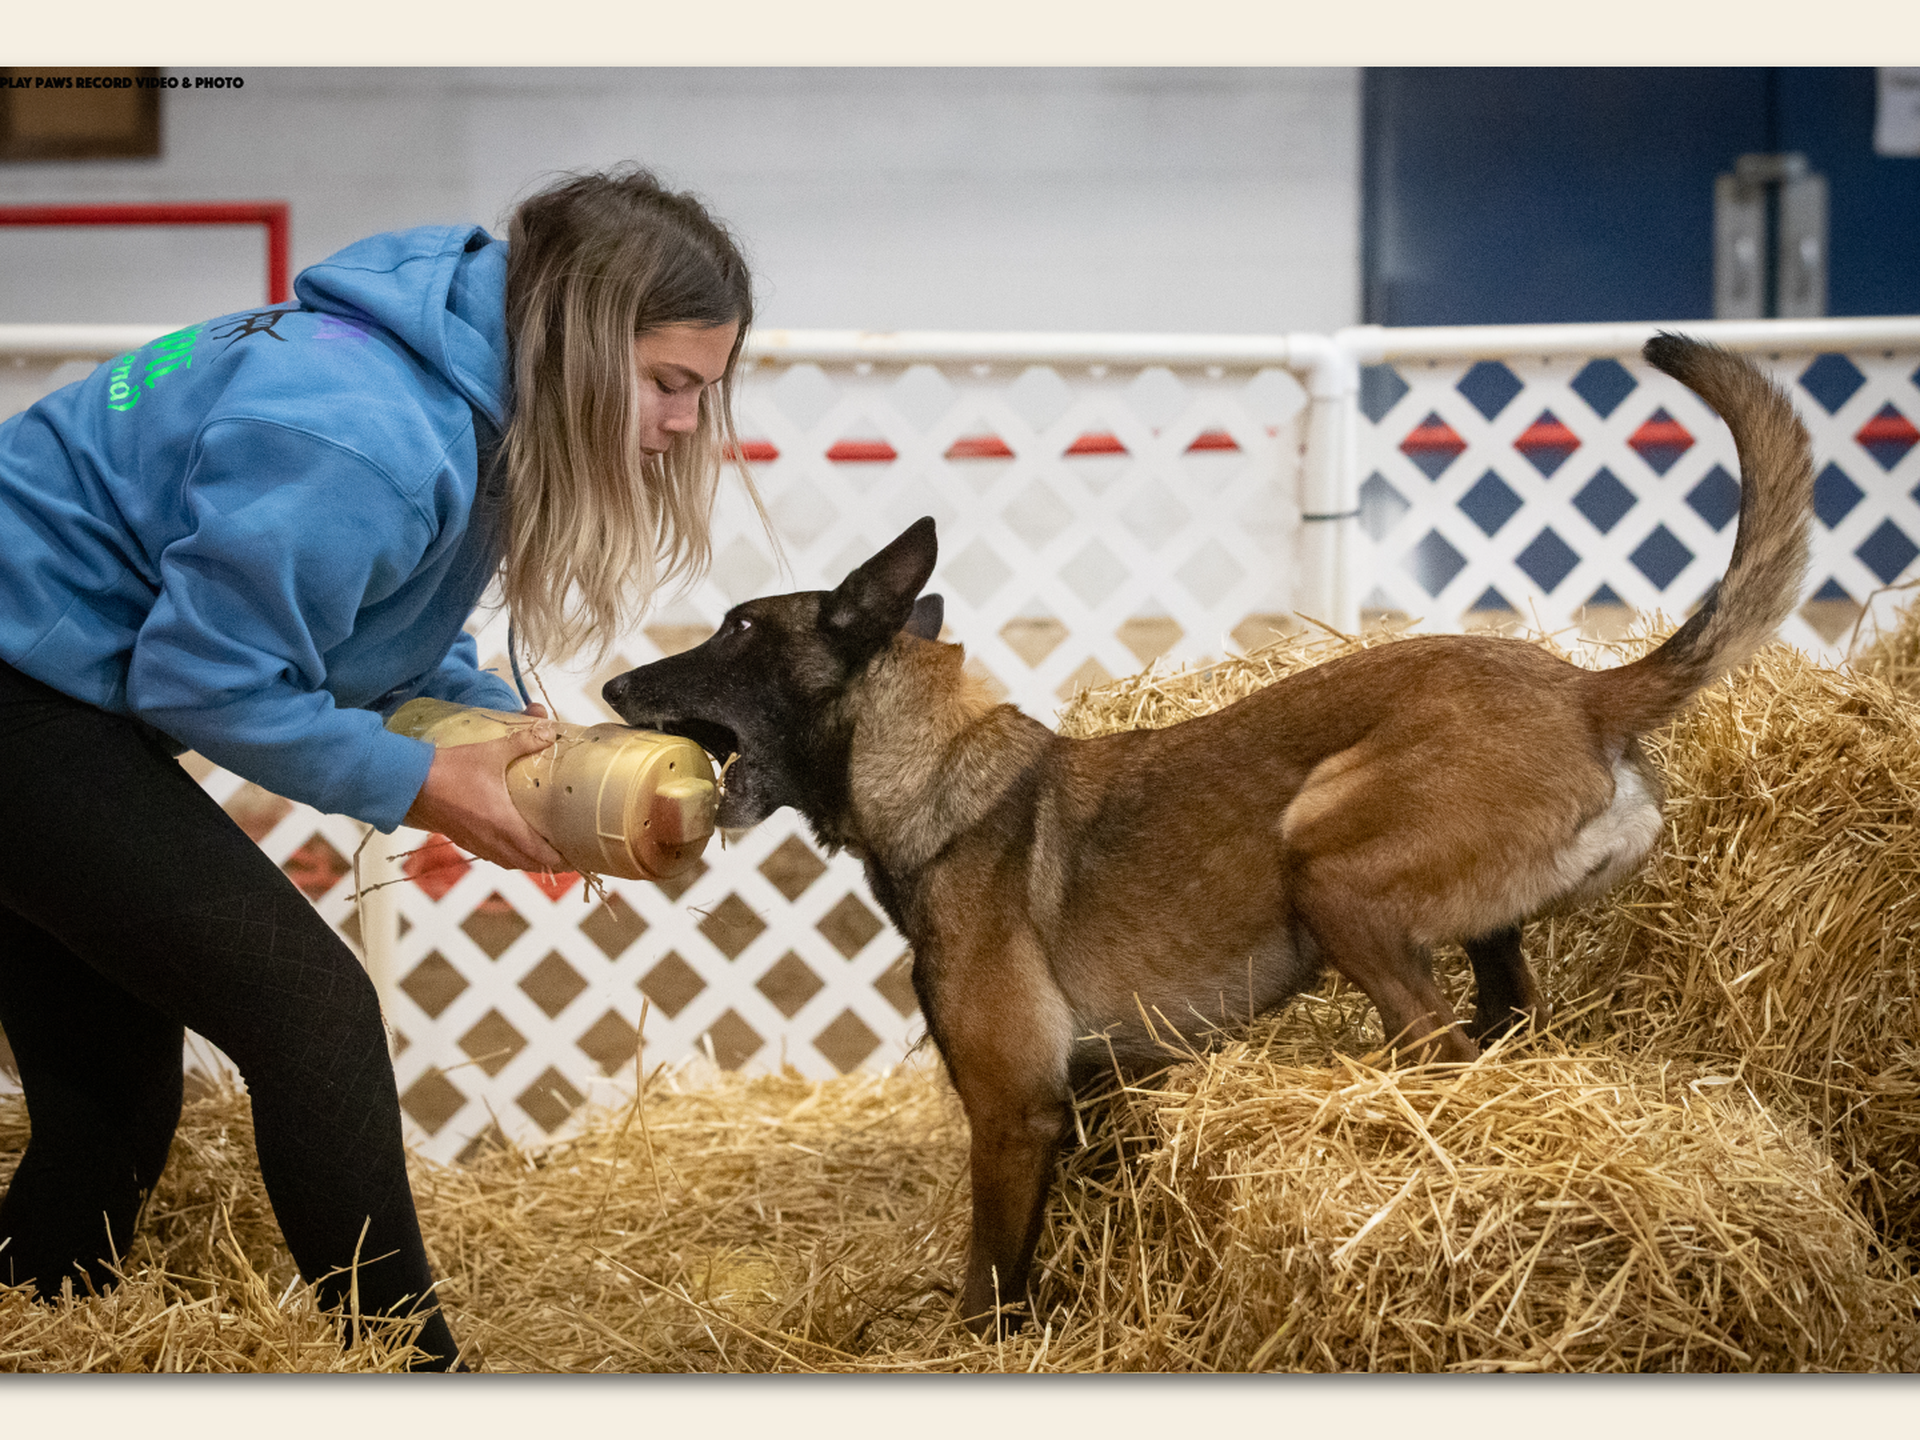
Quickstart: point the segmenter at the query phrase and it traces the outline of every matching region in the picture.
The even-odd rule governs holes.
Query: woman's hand
[[[435,750],[428,777],[404,820],[409,826],[442,834],[472,854],[507,868],[538,871],[566,871],[573,866],[523,819],[506,789],[505,773],[511,762],[549,747],[556,737],[551,725],[537,723],[496,740]],[[533,704],[525,713],[541,722],[547,718],[545,708]]]

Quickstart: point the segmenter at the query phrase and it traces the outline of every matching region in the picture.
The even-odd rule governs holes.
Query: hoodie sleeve
[[[519,712],[523,707],[520,698],[511,685],[495,674],[479,669],[476,640],[463,630],[441,663],[424,679],[415,693],[460,704]]]
[[[433,754],[431,745],[389,732],[372,711],[340,708],[325,689],[326,654],[352,632],[359,611],[402,585],[438,537],[433,515],[403,492],[365,456],[326,437],[264,420],[227,420],[208,427],[185,483],[189,528],[159,554],[159,593],[134,645],[128,676],[129,708],[176,740],[285,797],[389,829],[400,823],[425,780]]]

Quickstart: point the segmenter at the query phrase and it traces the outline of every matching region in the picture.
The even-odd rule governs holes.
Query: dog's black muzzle
[[[678,713],[681,707],[656,692],[663,688],[645,684],[646,671],[653,667],[642,667],[615,677],[603,686],[602,697],[627,725],[684,737],[696,743],[721,762],[739,750],[739,736],[733,728],[719,721],[698,715]]]

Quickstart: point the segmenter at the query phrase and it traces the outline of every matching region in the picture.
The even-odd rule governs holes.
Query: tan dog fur
[[[794,803],[825,843],[860,855],[877,897],[913,946],[915,990],[970,1120],[974,1226],[962,1312],[976,1326],[1022,1299],[1074,1079],[1097,1068],[1165,1063],[1156,1035],[1191,1039],[1282,1004],[1330,966],[1368,994],[1390,1038],[1424,1058],[1466,1063],[1485,1037],[1545,1019],[1546,1004],[1519,948],[1525,919],[1602,894],[1634,871],[1659,837],[1661,788],[1636,739],[1762,645],[1798,599],[1813,475],[1807,438],[1788,401],[1744,359],[1677,337],[1660,337],[1648,357],[1698,391],[1732,426],[1745,478],[1734,554],[1724,581],[1690,621],[1646,659],[1607,671],[1582,670],[1522,641],[1430,635],[1361,651],[1287,678],[1215,713],[1164,729],[1069,741],[989,696],[963,673],[963,651],[902,629],[933,566],[932,522],[923,520],[833,590],[747,602],[703,648],[611,681],[606,696],[630,722],[737,736],[748,785],[730,824]],[[1428,948],[1452,940],[1465,944],[1479,984],[1475,1023],[1463,1028],[1432,980]]]

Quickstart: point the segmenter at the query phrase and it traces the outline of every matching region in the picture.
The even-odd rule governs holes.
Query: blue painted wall
[[[1363,80],[1363,306],[1367,320],[1397,325],[1708,318],[1712,309],[1712,184],[1742,152],[1801,149],[1829,180],[1831,239],[1829,314],[1920,313],[1920,158],[1873,155],[1875,72],[1871,69],[1538,68],[1534,69],[1372,69]]]

